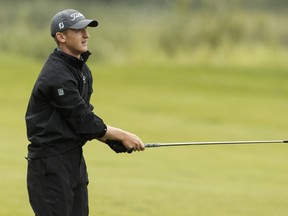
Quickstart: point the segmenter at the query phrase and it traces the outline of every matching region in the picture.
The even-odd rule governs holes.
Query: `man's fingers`
[[[132,150],[130,151],[143,151],[145,149],[145,145],[139,137],[131,133],[127,132],[127,136],[128,135],[124,141],[123,139],[123,143],[128,150],[128,151]]]
[[[141,141],[136,144],[135,152],[137,149],[137,151],[141,151],[145,150],[145,146],[144,143],[142,143]]]
[[[142,146],[142,143],[135,143],[135,144],[128,148],[126,149],[130,149],[127,151],[143,151],[145,149],[145,145],[143,144]]]

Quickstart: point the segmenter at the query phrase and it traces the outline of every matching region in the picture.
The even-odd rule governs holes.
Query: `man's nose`
[[[84,28],[83,31],[83,35],[85,38],[89,38],[90,36],[89,32],[88,32],[87,28]]]

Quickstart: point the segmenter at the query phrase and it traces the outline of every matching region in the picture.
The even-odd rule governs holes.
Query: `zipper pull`
[[[86,82],[86,77],[81,71],[81,76],[83,80],[84,85]]]

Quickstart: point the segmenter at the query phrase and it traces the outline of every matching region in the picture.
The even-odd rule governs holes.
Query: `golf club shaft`
[[[225,141],[207,142],[184,142],[166,143],[146,143],[145,146],[146,148],[153,147],[163,147],[176,146],[180,146],[199,145],[218,145],[237,144],[260,144],[279,143],[288,143],[288,140],[259,140],[257,141]]]

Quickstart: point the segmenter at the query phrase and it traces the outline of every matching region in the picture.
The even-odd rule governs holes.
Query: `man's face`
[[[63,32],[62,32],[64,40],[62,44],[61,42],[60,48],[63,49],[61,50],[69,54],[78,58],[79,58],[81,54],[87,51],[88,51],[88,39],[90,35],[89,34],[86,27],[82,29],[77,30],[73,29],[68,29]]]

